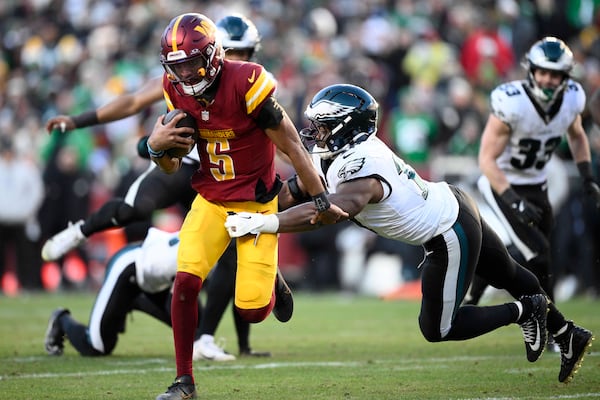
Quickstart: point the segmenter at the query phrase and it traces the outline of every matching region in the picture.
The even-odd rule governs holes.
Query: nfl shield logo
[[[204,121],[208,121],[209,119],[209,112],[205,110],[201,112],[201,119]]]

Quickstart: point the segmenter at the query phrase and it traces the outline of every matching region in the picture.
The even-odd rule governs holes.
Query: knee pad
[[[269,299],[266,305],[262,305],[265,301],[260,301],[261,297],[261,286],[254,282],[246,283],[236,294],[235,303],[236,312],[237,311],[241,318],[248,322],[253,323],[261,322],[269,315],[273,308],[275,303],[275,297],[273,289],[269,294]]]
[[[262,296],[261,286],[256,282],[244,282],[244,284],[237,287],[235,301],[236,306],[241,307],[245,309],[252,309],[264,306],[264,299],[261,303],[261,294]],[[272,288],[269,294],[271,294]]]

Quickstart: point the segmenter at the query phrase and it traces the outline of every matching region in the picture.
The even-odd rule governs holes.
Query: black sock
[[[522,306],[522,311],[516,322],[520,324],[525,320],[529,318],[530,317],[533,310],[533,303],[530,297],[526,296],[524,296],[519,299],[519,301]],[[514,303],[512,304],[516,307],[518,307],[518,305]]]

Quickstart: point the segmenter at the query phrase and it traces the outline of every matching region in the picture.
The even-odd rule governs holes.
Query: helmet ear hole
[[[204,78],[206,75],[206,69],[204,68],[199,68],[197,72],[200,77]]]

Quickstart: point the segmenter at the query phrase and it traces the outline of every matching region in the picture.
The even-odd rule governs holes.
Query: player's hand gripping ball
[[[180,120],[176,125],[176,127],[188,127],[194,129],[194,134],[185,134],[181,136],[188,137],[192,136],[195,142],[197,139],[197,127],[196,122],[193,116],[186,112],[186,116]],[[187,155],[193,149],[193,145],[189,148],[174,147],[170,149],[166,150],[166,152],[170,157],[181,158]],[[166,114],[163,119],[163,125],[169,123],[173,118],[181,113],[185,113],[185,111],[178,109],[174,109]]]

